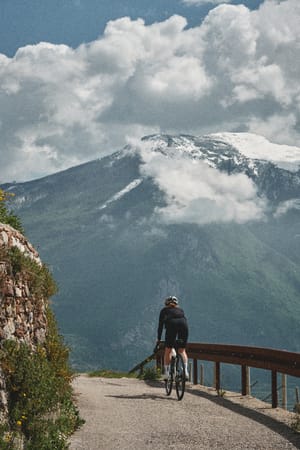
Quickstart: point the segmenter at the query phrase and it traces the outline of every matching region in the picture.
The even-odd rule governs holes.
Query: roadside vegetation
[[[49,304],[49,298],[56,293],[57,287],[48,268],[44,265],[41,266],[24,255],[16,248],[9,249],[2,247],[0,251],[0,260],[6,262],[10,270],[10,277],[16,277],[20,275],[27,280],[32,302],[38,302],[43,299],[46,304],[47,327],[45,343],[35,347],[13,340],[0,340],[0,366],[5,379],[8,396],[8,421],[0,424],[0,450],[23,448],[27,450],[64,450],[68,448],[67,439],[83,422],[80,418],[74,401],[71,383],[74,375],[69,365],[69,351],[59,332],[55,318]],[[23,232],[20,220],[7,210],[6,203],[9,195],[0,190],[0,222],[8,224]],[[0,275],[0,290],[2,280]]]
[[[100,370],[96,370],[89,373],[88,374],[89,377],[94,377],[113,378],[137,378],[137,375],[135,374],[129,374],[126,372],[118,371],[107,369],[98,369]]]
[[[108,369],[101,369],[88,373],[88,376],[92,377],[115,378],[135,378],[143,380],[159,380],[161,376],[161,375],[160,371],[155,368],[157,367],[152,366],[145,369],[140,373],[139,374],[135,372],[133,373],[118,371],[116,371]]]
[[[300,433],[300,403],[298,402],[296,402],[295,406],[294,404],[294,409],[295,417],[291,425],[292,428],[295,432]]]
[[[10,198],[14,196],[14,195],[15,194],[6,192],[1,189],[0,190],[0,222],[2,223],[11,225],[14,228],[22,233],[24,232],[24,230],[21,222],[19,218],[13,212],[8,209],[7,204]]]

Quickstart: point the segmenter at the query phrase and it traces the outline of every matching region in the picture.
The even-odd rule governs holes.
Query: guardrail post
[[[215,362],[214,379],[215,390],[220,391],[221,384],[220,383],[220,362],[218,361],[219,362]]]
[[[200,385],[204,385],[204,367],[202,363],[200,366]]]
[[[274,370],[272,370],[272,408],[277,408],[278,404],[278,400],[277,385],[277,372]]]
[[[192,382],[192,369],[193,371],[192,366],[192,362],[189,362],[188,365],[189,381],[190,382]]]
[[[283,409],[287,409],[287,376],[284,374],[282,374],[282,407]]]
[[[197,359],[193,359],[193,384],[197,384],[198,382],[198,366],[197,361],[198,363]]]
[[[250,378],[249,367],[245,365],[242,365],[241,368],[241,374],[242,394],[243,396],[250,395]]]

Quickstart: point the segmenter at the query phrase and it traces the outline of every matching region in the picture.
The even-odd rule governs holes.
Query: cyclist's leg
[[[171,360],[171,354],[172,348],[176,347],[175,346],[176,341],[177,329],[176,324],[172,323],[172,321],[171,321],[167,324],[166,328],[165,339],[165,348],[166,362],[170,362]]]
[[[171,356],[172,348],[166,347],[165,347],[164,356],[164,365],[169,365],[171,361]]]
[[[186,351],[186,347],[188,336],[188,327],[186,321],[182,321],[182,322],[178,328],[178,337],[180,348],[179,346],[178,351],[181,355],[184,363],[185,370],[185,374],[187,378],[189,377],[188,370],[188,357]]]
[[[186,351],[186,349],[184,348],[178,348],[178,351],[181,355],[185,364],[186,363],[188,362],[188,357]]]
[[[169,376],[170,365],[172,357],[171,352],[172,354],[172,348],[174,347],[176,339],[176,327],[175,329],[172,323],[168,324],[166,328],[165,341],[164,363],[164,367],[165,377]]]
[[[182,357],[182,358],[184,365],[185,377],[187,381],[189,378],[188,360],[188,357],[185,348],[178,348],[178,352]]]

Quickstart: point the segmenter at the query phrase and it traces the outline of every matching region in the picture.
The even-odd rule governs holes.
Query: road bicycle
[[[172,350],[172,357],[171,361],[170,366],[169,376],[167,380],[165,380],[165,388],[167,396],[171,396],[170,395],[172,391],[174,383],[175,385],[176,392],[179,402],[183,398],[185,390],[186,379],[185,374],[184,362],[182,356],[178,351],[178,349],[180,346],[178,341],[176,341],[176,345]]]

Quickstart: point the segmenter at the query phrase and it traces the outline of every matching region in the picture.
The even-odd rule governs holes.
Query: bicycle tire
[[[178,401],[182,400],[185,390],[185,373],[184,362],[182,357],[179,353],[177,356],[176,367],[176,371],[175,384]]]
[[[174,374],[175,362],[175,358],[172,358],[171,364],[170,367],[170,375],[168,379],[169,380],[165,380],[165,388],[167,396],[168,396],[171,394],[173,386]]]

